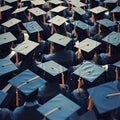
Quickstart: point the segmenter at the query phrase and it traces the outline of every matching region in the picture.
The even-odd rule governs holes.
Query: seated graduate
[[[7,93],[4,92],[0,90],[0,120],[14,120],[13,117],[12,111],[11,111],[7,108],[5,108],[4,103],[6,101]]]

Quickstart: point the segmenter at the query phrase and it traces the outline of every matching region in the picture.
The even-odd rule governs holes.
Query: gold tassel
[[[40,32],[38,32],[38,42],[39,44],[41,39],[40,36]]]
[[[88,0],[85,0],[85,3],[88,3]]]
[[[3,4],[5,7],[6,3],[5,0],[4,0]]]
[[[28,18],[27,16],[28,20],[29,22],[31,18],[31,13],[29,11],[28,14]]]
[[[78,48],[77,58],[80,59],[81,57],[81,50]]]
[[[55,33],[54,32],[54,27],[52,23],[51,28],[51,34]]]
[[[45,25],[46,21],[46,17],[47,16],[43,15],[43,22]]]
[[[80,93],[81,81],[79,76],[78,83],[78,85],[77,92]]]
[[[76,26],[74,29],[74,37],[77,37]]]
[[[18,53],[16,53],[16,63],[14,64],[18,65],[19,62]]]
[[[98,34],[100,34],[101,33],[100,24],[98,24]]]
[[[68,8],[69,10],[70,8],[70,2],[71,1],[67,0]]]
[[[51,42],[50,44],[50,54],[54,53],[53,52],[53,46]]]
[[[116,66],[115,72],[116,76],[116,80],[120,79],[119,78],[118,68]]]
[[[89,38],[90,36],[90,31],[88,27],[87,34]]]
[[[62,88],[65,88],[65,84],[64,75],[62,72]]]
[[[95,18],[93,12],[92,15],[92,22],[95,23]]]
[[[93,106],[93,101],[90,95],[88,98],[89,100],[87,110],[91,110]]]
[[[116,20],[114,12],[113,11],[112,16],[113,22],[117,21]]]
[[[51,6],[50,3],[48,3],[48,7],[50,10]]]
[[[18,89],[16,89],[16,106],[19,106],[19,96]]]
[[[2,20],[2,16],[1,7],[1,3],[0,5],[0,20]]]
[[[118,31],[120,34],[120,23],[118,26]]]
[[[108,50],[108,55],[110,58],[111,54],[111,45],[109,43]]]
[[[98,59],[97,54],[96,52],[93,57],[93,61],[96,63]]]

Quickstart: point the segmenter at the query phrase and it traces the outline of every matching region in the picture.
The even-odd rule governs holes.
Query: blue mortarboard
[[[118,6],[114,8],[111,12],[118,13],[120,13],[120,6]]]
[[[42,85],[46,83],[46,81],[44,79],[40,78],[41,77],[37,75],[28,69],[26,70],[21,73],[20,73],[16,76],[8,81],[11,85],[15,87],[27,96],[29,95],[33,92],[38,88],[42,86]]]
[[[44,119],[47,118],[49,120],[66,120],[73,114],[78,110],[80,109],[80,106],[79,106],[75,103],[63,95],[61,94],[59,94],[47,102],[37,109],[44,117]]]
[[[120,68],[120,61],[118,61],[113,64],[113,65]]]
[[[105,0],[104,3],[115,3],[119,0]]]
[[[101,25],[104,25],[102,26],[109,28],[107,27],[112,27],[118,24],[115,23],[117,22],[114,22],[108,19],[105,18],[103,19],[95,21]]]
[[[104,38],[102,40],[106,42],[115,46],[118,46],[120,43],[120,33],[114,31],[109,34]]]
[[[0,90],[0,106],[1,106],[5,99],[7,95],[8,94]]]
[[[1,34],[0,35],[0,45],[1,45],[12,42],[17,40],[15,36],[10,32],[5,33]]]
[[[30,34],[33,33],[43,31],[42,27],[35,21],[33,21],[29,22],[23,23],[23,25],[27,30]]]
[[[16,71],[17,69],[16,65],[7,57],[6,58],[0,59],[0,76],[4,75],[13,71]]]
[[[88,61],[86,61],[82,63],[73,73],[81,78],[83,78],[85,80],[90,81],[88,82],[93,82],[105,72],[105,70],[101,67],[98,65]]]
[[[120,85],[119,81],[115,80],[117,81],[111,82],[109,82],[95,87],[88,89],[89,95],[91,96],[95,106],[100,114],[105,113],[118,108],[119,106],[120,108],[120,101],[119,103],[120,99],[120,95],[115,93],[119,93],[120,92],[119,85]]]

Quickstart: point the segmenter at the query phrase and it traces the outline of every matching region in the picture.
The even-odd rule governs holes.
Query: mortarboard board
[[[33,21],[29,22],[23,23],[23,25],[31,35],[31,33],[36,33],[37,31],[38,35],[38,41],[39,43],[41,38],[40,37],[40,32],[44,30],[43,29],[37,22],[38,21]]]
[[[5,0],[5,2],[11,3],[19,1],[17,0]]]
[[[0,91],[0,106],[1,106],[5,99],[7,95],[7,93],[6,93],[1,90]]]
[[[68,8],[64,6],[59,5],[61,6],[58,6],[50,10],[51,12],[55,12],[58,13],[65,10],[66,9]]]
[[[101,43],[97,41],[93,40],[89,38],[84,39],[83,41],[79,42],[76,43],[75,47],[81,49],[81,50],[86,52],[89,53],[90,52],[100,45]]]
[[[103,68],[98,65],[88,61],[84,62],[72,73],[75,75],[76,75],[81,78],[91,83],[100,78],[100,77],[105,71]],[[85,81],[84,82],[85,84]]]
[[[61,94],[59,94],[47,102],[37,109],[44,117],[45,120],[46,120],[46,118],[49,120],[57,120],[55,119],[60,120],[66,120],[73,114],[78,110],[80,109],[80,106],[79,106],[75,103],[63,95]]]
[[[60,83],[58,82],[62,83],[62,88],[66,87],[64,86],[65,82],[64,77],[64,72],[68,71],[66,70],[68,69],[63,66],[59,64],[52,60],[45,62],[37,66],[48,74],[47,77],[49,77],[49,80],[52,75],[52,79],[50,80],[51,82],[55,82]],[[54,80],[56,76],[57,78],[57,76],[61,74],[61,78],[60,79],[62,80],[56,81],[57,80],[52,81],[53,78]],[[47,78],[46,80],[48,80]]]
[[[97,118],[93,110],[91,110],[87,112],[80,116],[79,120],[97,120]]]
[[[81,2],[78,0],[70,0],[70,4],[76,7],[85,7],[87,5],[85,3]]]
[[[117,33],[118,31],[120,34],[120,21],[117,21],[118,27]]]
[[[73,10],[80,15],[84,15],[86,12],[86,11],[79,7],[73,7]]]
[[[40,78],[41,77],[37,75],[28,69],[24,71],[8,81],[12,86],[16,87],[16,89],[20,91],[26,96],[28,96],[38,88],[42,86],[42,85],[46,83],[46,81],[44,79]],[[16,102],[18,102],[18,96],[16,96],[17,98],[16,97]],[[18,105],[18,104],[19,103],[15,104]]]
[[[45,4],[45,1],[43,0],[31,0],[31,3],[36,6]]]
[[[3,12],[12,8],[12,6],[6,5],[0,7],[0,11]]]
[[[58,44],[65,47],[66,46],[70,43],[71,39],[71,38],[65,36],[57,33],[55,33],[50,37],[49,36],[48,41]]]
[[[0,35],[0,45],[1,45],[12,42],[17,40],[14,35],[10,32],[5,33],[1,34]]]
[[[104,3],[115,3],[119,0],[105,0]]]
[[[120,12],[120,6],[118,6],[114,8],[111,12],[118,13]]]
[[[20,8],[17,8],[12,14],[20,13],[25,11],[28,7],[24,7]]]
[[[120,33],[114,31],[109,34],[104,38],[102,40],[106,42],[115,46],[118,46],[120,43]]]
[[[91,96],[95,106],[100,114],[102,114],[118,108],[119,106],[120,108],[120,101],[119,103],[120,99],[120,95],[115,94],[120,92],[120,91],[118,87],[119,85],[119,81],[115,81],[113,82],[109,82],[95,87],[88,89],[88,92],[90,96]]]
[[[58,26],[60,26],[68,20],[68,19],[65,18],[61,16],[57,15],[56,16],[49,20],[47,21]]]
[[[58,5],[63,3],[63,1],[59,0],[49,0],[46,2],[51,3],[55,5]]]

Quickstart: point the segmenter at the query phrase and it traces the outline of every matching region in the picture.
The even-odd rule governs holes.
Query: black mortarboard
[[[109,82],[95,87],[88,89],[89,95],[91,96],[95,106],[100,114],[105,113],[118,108],[119,106],[120,108],[120,101],[119,103],[120,99],[120,95],[115,94],[120,92],[120,91],[118,87],[119,87],[119,81],[115,81],[113,82]]]
[[[75,103],[63,95],[61,94],[59,94],[44,104],[40,107],[39,106],[38,110],[44,117],[45,120],[47,118],[49,120],[57,120],[55,119],[60,120],[66,120],[73,114],[78,110],[80,109],[80,106],[79,106]]]
[[[48,39],[49,41],[57,44],[65,47],[66,46],[69,44],[72,39],[63,35],[56,33],[55,33],[50,37]]]
[[[10,32],[8,32],[6,33],[0,34],[0,45],[4,45],[4,44],[12,42],[17,40],[15,36]]]
[[[89,111],[84,114],[80,116],[79,120],[97,120],[97,118],[93,110],[91,110]]]
[[[106,42],[115,46],[118,46],[120,43],[120,33],[114,31],[109,34],[104,38],[102,40]]]
[[[95,82],[93,83],[97,84],[98,81],[96,81],[100,79],[98,78],[101,78],[101,74],[102,76],[105,71],[102,67],[98,65],[88,61],[84,62],[83,62],[73,73],[84,80],[84,83],[88,83],[86,81],[90,82],[91,87],[93,85],[91,83]],[[86,86],[84,87],[88,87],[90,86]]]

